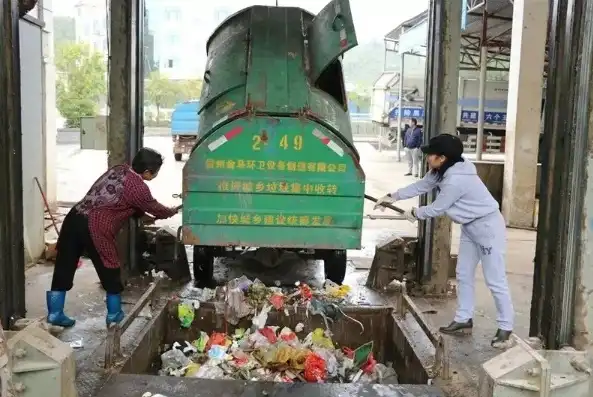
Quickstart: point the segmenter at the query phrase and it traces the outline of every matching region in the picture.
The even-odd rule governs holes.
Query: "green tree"
[[[162,108],[173,107],[177,101],[181,99],[183,95],[183,91],[181,86],[179,83],[169,79],[158,71],[154,71],[149,76],[145,84],[145,89],[146,99],[149,104],[156,107],[156,122],[160,123],[160,112]]]
[[[348,92],[348,99],[353,103],[359,108],[358,111],[365,113],[370,111],[370,105],[371,103],[370,96],[365,95],[358,92]],[[351,108],[350,111],[354,111]]]
[[[95,51],[88,45],[84,43],[71,43],[58,46],[56,50],[55,61],[58,78],[56,84],[57,107],[62,116],[66,119],[66,124],[71,127],[80,127],[80,118],[86,116],[95,116],[98,112],[98,104],[102,96],[106,95],[106,66],[103,54]]]
[[[54,30],[54,44],[57,48],[59,45],[73,43],[76,41],[75,23],[75,18],[64,16],[53,16]]]
[[[195,100],[200,98],[202,89],[202,79],[192,79],[190,80],[183,80],[179,82],[181,88],[182,96],[182,100]]]

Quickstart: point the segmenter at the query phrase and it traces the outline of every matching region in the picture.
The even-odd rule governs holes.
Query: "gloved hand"
[[[380,198],[379,198],[374,207],[373,210],[375,210],[379,209],[380,211],[384,211],[385,209],[386,208],[382,205],[383,203],[390,204],[394,203],[396,200],[388,194],[384,196]]]
[[[413,208],[410,210],[405,211],[403,215],[406,219],[407,220],[412,223],[416,223],[417,219],[415,215],[415,212],[416,208]]]

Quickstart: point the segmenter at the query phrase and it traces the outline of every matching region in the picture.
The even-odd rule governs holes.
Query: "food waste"
[[[180,298],[177,312],[181,327],[190,328],[201,303],[213,302],[219,313],[224,313],[228,324],[237,325],[241,319],[250,318],[252,325],[249,329],[238,328],[228,334],[221,332],[206,333],[202,331],[197,340],[176,342],[161,355],[161,368],[158,374],[166,376],[284,382],[344,383],[355,382],[397,384],[397,374],[391,366],[378,363],[374,357],[372,341],[356,347],[337,346],[332,339],[330,323],[345,317],[353,322],[353,330],[363,331],[362,324],[344,314],[340,307],[347,299],[350,290],[349,286],[339,286],[327,280],[322,289],[316,290],[305,284],[297,283],[294,289],[285,289],[266,286],[258,280],[252,281],[242,276],[215,290],[196,290],[190,298]],[[289,311],[296,310],[300,306],[305,306],[309,315],[322,315],[327,329],[318,328],[306,333],[306,324],[300,323],[293,329],[266,324],[271,309],[289,315]]]

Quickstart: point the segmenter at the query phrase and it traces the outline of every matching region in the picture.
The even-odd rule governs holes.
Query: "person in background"
[[[471,333],[473,326],[473,320],[475,301],[475,272],[477,265],[481,262],[485,281],[493,296],[497,312],[498,331],[490,343],[495,347],[504,347],[513,330],[514,312],[505,269],[506,233],[506,225],[497,202],[477,174],[475,164],[462,158],[463,144],[457,136],[442,134],[431,139],[428,145],[421,148],[422,152],[426,155],[430,171],[420,180],[385,196],[377,201],[375,208],[385,209],[382,204],[413,198],[437,189],[438,195],[431,204],[406,211],[405,216],[409,221],[424,220],[446,215],[455,223],[461,224],[461,236],[456,269],[458,304],[454,320],[447,326],[439,328],[441,333],[453,335]]]
[[[144,218],[148,222],[173,217],[181,207],[166,207],[155,200],[145,182],[155,179],[163,163],[163,158],[160,153],[148,148],[143,148],[137,153],[132,162],[132,166],[126,165],[118,165],[111,168],[96,180],[84,198],[73,207],[64,219],[57,243],[57,256],[50,290],[46,294],[48,323],[64,327],[72,327],[76,322],[64,314],[66,292],[73,288],[73,281],[78,262],[83,253],[91,259],[101,283],[107,294],[106,304],[107,308],[106,322],[108,326],[113,323],[118,323],[125,317],[121,307],[121,293],[124,288],[121,281],[120,265],[116,243],[116,235],[130,217]]]
[[[420,168],[422,156],[420,149],[423,142],[423,136],[422,129],[417,126],[417,119],[412,118],[410,127],[406,131],[404,139],[404,149],[408,163],[408,172],[404,175],[418,177],[420,174]]]

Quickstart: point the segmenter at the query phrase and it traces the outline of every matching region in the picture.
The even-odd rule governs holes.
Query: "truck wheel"
[[[341,285],[343,282],[346,274],[347,264],[347,260],[346,251],[342,250],[332,251],[328,252],[324,259],[324,271],[326,279],[328,279],[336,283]]]
[[[204,247],[194,246],[193,255],[193,262],[194,284],[201,288],[209,288],[214,286],[214,279],[213,275],[214,265],[214,256]]]
[[[175,153],[174,156],[175,160],[178,162],[182,161],[182,153]]]

